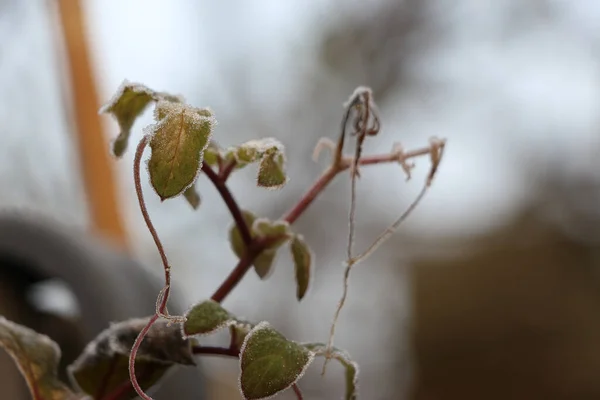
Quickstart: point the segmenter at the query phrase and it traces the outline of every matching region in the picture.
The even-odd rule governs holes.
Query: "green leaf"
[[[229,239],[232,249],[238,258],[242,258],[244,254],[246,248],[241,236],[241,234],[236,224],[233,224],[229,231]],[[247,224],[250,228],[252,226],[257,217],[251,212],[246,210],[242,210],[242,214]]]
[[[230,332],[232,338],[232,342],[236,347],[241,349],[246,336],[256,325],[246,321],[241,320],[237,320],[229,326]]]
[[[68,367],[68,371],[74,384],[95,399],[108,398],[115,400],[125,400],[138,398],[129,380],[128,360],[131,348],[140,332],[148,322],[148,318],[129,320],[113,324],[98,335],[94,341],[90,342],[76,361]],[[136,357],[136,376],[141,387],[146,391],[155,385],[166,372],[175,365],[195,365],[189,341],[183,338],[178,324],[170,324],[165,320],[157,320],[141,344]]]
[[[242,168],[259,160],[264,152],[271,147],[276,146],[281,146],[281,144],[276,140],[272,138],[262,138],[264,139],[252,140],[244,143],[239,146],[231,147],[226,151],[224,156],[226,160],[235,160],[238,168]]]
[[[256,257],[253,264],[255,271],[260,278],[264,280],[269,277],[276,255],[276,250],[269,249],[265,249]]]
[[[257,236],[265,238],[279,238],[279,239],[269,244],[268,248],[273,249],[277,249],[291,238],[292,236],[289,223],[286,221],[271,221],[265,218],[259,218],[254,221],[252,225],[252,230],[255,234]]]
[[[254,263],[255,271],[261,279],[266,279],[269,275],[272,269],[273,264],[276,257],[276,250],[287,241],[292,236],[289,224],[287,221],[271,221],[265,218],[259,218],[254,220],[252,227],[253,236],[257,236],[263,238],[278,238],[270,243],[266,249],[255,259]]]
[[[275,330],[266,322],[261,322],[247,334],[240,352],[240,366],[241,370],[240,383],[241,392],[245,399],[263,399],[274,395],[288,388],[300,379],[313,360],[314,354],[304,346],[287,339],[280,333]]]
[[[194,185],[192,185],[185,190],[183,194],[186,200],[194,210],[198,209],[201,203],[201,198]]]
[[[26,381],[33,399],[38,400],[55,400],[80,399],[84,397],[75,394],[57,378],[57,369],[61,354],[58,345],[47,336],[38,333],[28,328],[10,321],[0,315],[0,346],[4,348],[15,362]]]
[[[248,226],[251,227],[251,235],[253,238],[258,237],[265,238],[272,237],[278,239],[269,244],[269,246],[258,255],[253,262],[254,268],[258,276],[262,279],[266,279],[271,271],[276,255],[276,250],[292,236],[288,223],[284,221],[277,221],[273,222],[265,218],[258,218],[252,213],[248,211],[242,211],[243,215]],[[239,258],[243,257],[245,250],[245,246],[238,228],[235,224],[230,228],[229,235],[230,243],[234,252]]]
[[[281,188],[287,181],[285,170],[284,171],[285,158],[281,149],[273,148],[266,151],[260,162],[257,182],[258,186],[273,189]]]
[[[159,101],[156,107],[155,114],[158,123],[147,128],[150,136],[150,145],[152,152],[148,165],[151,183],[155,190],[162,200],[177,196],[193,184],[202,166],[204,152],[209,142],[215,121],[213,117],[208,117],[203,114],[208,110],[197,109],[178,102]]]
[[[309,287],[311,274],[311,267],[313,258],[312,253],[301,235],[295,235],[290,244],[290,248],[294,262],[296,282],[297,284],[297,299],[300,300],[304,297]]]
[[[231,160],[236,160],[236,168],[242,168],[254,162],[260,161],[257,182],[259,186],[270,188],[279,188],[287,182],[287,178],[284,170],[285,158],[283,145],[277,140],[273,138],[264,138],[257,140],[252,140],[244,143],[238,146],[229,148],[224,154],[224,159],[228,161]]]
[[[196,335],[203,335],[213,333],[235,322],[235,318],[218,303],[212,300],[207,300],[193,306],[186,314],[186,320],[183,324],[183,333],[185,337]]]
[[[337,360],[345,369],[346,390],[344,400],[356,400],[358,397],[358,378],[359,368],[356,362],[352,361],[348,353],[343,350],[333,347],[329,356]],[[322,343],[304,343],[303,346],[315,353],[316,356],[327,356],[327,346]]]
[[[117,157],[122,157],[127,148],[132,126],[137,118],[156,97],[156,93],[152,90],[143,85],[136,83],[132,83],[125,80],[120,86],[116,93],[111,100],[100,109],[100,113],[111,113],[118,123],[120,128],[120,133],[113,143],[112,148],[113,154]]]
[[[219,160],[223,157],[221,150],[215,142],[211,140],[205,150],[204,155],[204,163],[210,166],[216,166],[219,164]]]

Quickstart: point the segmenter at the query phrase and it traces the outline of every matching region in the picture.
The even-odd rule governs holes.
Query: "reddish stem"
[[[170,291],[170,270],[167,257],[164,248],[156,230],[151,220],[145,203],[141,182],[141,176],[140,171],[141,161],[145,148],[148,143],[148,139],[145,135],[140,141],[137,147],[134,159],[134,168],[133,172],[134,176],[134,182],[137,196],[141,212],[148,229],[154,241],[162,261],[165,275],[165,289],[159,309],[162,314],[165,311]]]
[[[129,373],[131,382],[137,394],[144,400],[152,400],[152,398],[146,395],[137,380],[135,373],[135,359],[140,346],[144,338],[154,323],[159,317],[158,313],[164,314],[166,309],[170,292],[170,269],[165,251],[157,232],[151,220],[144,200],[141,182],[141,175],[140,171],[141,161],[145,148],[148,143],[148,137],[144,136],[140,141],[137,147],[134,159],[134,181],[140,209],[146,224],[152,236],[162,261],[165,275],[165,286],[160,304],[157,311],[137,337],[132,347],[129,359]]]
[[[285,215],[281,219],[293,224],[306,210],[337,175],[351,167],[352,159],[341,158],[339,164],[330,166],[302,197],[294,207]],[[251,267],[254,260],[266,246],[257,242],[250,237],[250,241],[246,243],[247,253],[242,257],[226,279],[214,293],[211,299],[217,302],[222,302],[226,297],[239,283]],[[393,162],[399,162],[411,158],[427,154],[432,150],[429,147],[402,154],[394,153],[361,157],[359,164],[364,166]],[[203,166],[203,170],[219,191],[235,219],[241,233],[240,225],[248,228],[242,216],[240,220],[243,224],[239,223],[235,216],[239,210],[236,202],[231,195],[226,185],[214,171],[208,166]]]
[[[225,178],[217,174],[211,167],[203,163],[202,170],[204,173],[211,181],[221,196],[229,210],[237,226],[243,241],[248,246],[251,244],[252,240],[250,229],[235,199],[229,190],[225,182],[225,180],[228,175],[223,175]],[[227,167],[223,170],[226,171]]]
[[[340,172],[346,168],[342,167],[330,166],[323,174],[313,185],[300,200],[282,219],[286,221],[290,224],[293,224],[315,199],[333,179]]]
[[[135,360],[137,352],[144,338],[151,328],[154,323],[159,318],[159,314],[155,314],[149,321],[139,334],[136,339],[132,347],[129,359],[129,369],[130,379],[133,387],[138,395],[144,400],[153,400],[151,397],[147,396],[139,384],[136,377],[135,372]]]
[[[221,303],[225,298],[239,283],[247,272],[252,266],[255,259],[271,242],[280,240],[279,236],[265,239],[259,239],[253,240],[251,244],[246,248],[246,252],[238,262],[236,266],[220,286],[211,297],[212,300]]]
[[[231,160],[223,167],[220,168],[219,176],[222,182],[226,182],[230,175],[233,171],[237,164],[236,160]]]
[[[292,224],[300,217],[313,202],[316,198],[330,183],[338,174],[348,169],[352,164],[353,158],[341,158],[339,164],[330,166],[321,176],[302,197],[295,206],[281,218],[291,224]],[[401,154],[396,153],[392,153],[361,157],[358,164],[360,166],[367,166],[393,162],[400,162],[412,158],[428,154],[432,151],[429,146],[424,148]]]
[[[299,400],[303,400],[303,396],[301,391],[297,384],[293,384],[292,387],[293,390],[296,395],[297,399]]]

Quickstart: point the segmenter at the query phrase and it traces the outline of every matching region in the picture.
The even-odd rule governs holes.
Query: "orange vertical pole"
[[[86,193],[92,231],[123,247],[127,247],[127,237],[117,200],[117,193],[113,173],[113,166],[109,154],[109,149],[104,139],[100,117],[98,113],[99,105],[97,89],[91,66],[89,47],[86,41],[87,35],[80,0],[58,0],[62,34],[68,60],[76,129],[80,158],[80,165]]]

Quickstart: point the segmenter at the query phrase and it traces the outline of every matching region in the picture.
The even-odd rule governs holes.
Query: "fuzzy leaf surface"
[[[207,110],[197,109],[184,104],[166,101],[160,101],[156,106],[155,115],[158,122],[147,128],[150,136],[150,147],[152,151],[148,166],[151,184],[159,196],[163,200],[177,196],[193,184],[202,166],[204,153],[210,139],[215,121],[213,117],[206,116]]]
[[[109,398],[115,400],[130,400],[138,397],[129,380],[128,361],[131,347],[139,334],[148,321],[148,318],[139,318],[113,324],[97,336],[95,340],[89,343],[75,362],[67,368],[74,384],[95,399]],[[178,324],[168,325],[166,320],[158,320],[152,327],[139,348],[136,359],[136,376],[140,385],[145,391],[153,387],[171,367],[178,365],[195,365],[189,341],[183,338]]]
[[[57,370],[61,354],[60,350],[57,344],[47,336],[38,333],[28,328],[8,320],[0,315],[0,347],[3,347],[15,362],[26,381],[33,400],[60,400],[83,399],[82,395],[73,393],[68,387],[57,378]]]
[[[240,381],[240,388],[244,398],[250,400],[268,398],[290,387],[300,379],[312,361],[314,354],[307,348],[295,342],[289,340],[265,322],[261,322],[252,329],[246,336],[240,354],[240,366],[241,370]]]

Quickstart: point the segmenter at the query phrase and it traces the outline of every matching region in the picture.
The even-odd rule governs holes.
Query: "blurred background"
[[[362,399],[599,399],[600,389],[600,3],[592,0],[459,0],[455,1],[411,0],[163,1],[153,0],[0,0],[0,206],[7,215],[17,214],[102,247],[93,258],[116,282],[126,280],[105,255],[117,254],[144,269],[157,282],[161,276],[160,259],[139,212],[132,179],[132,150],[119,162],[109,157],[109,142],[119,131],[115,121],[96,112],[125,79],[184,96],[192,105],[212,107],[219,123],[213,137],[224,147],[259,137],[278,137],[286,147],[290,182],[277,193],[256,188],[254,167],[235,174],[229,183],[242,206],[272,220],[290,208],[327,165],[325,156],[316,164],[310,157],[319,137],[336,138],[345,100],[359,84],[372,87],[383,121],[381,134],[366,143],[364,154],[386,152],[398,141],[408,150],[426,146],[430,136],[447,138],[446,152],[430,193],[397,234],[372,257],[352,271],[349,299],[337,326],[336,346],[347,349],[360,366],[360,391]],[[294,341],[325,341],[342,288],[350,183],[347,175],[340,176],[294,226],[316,253],[313,285],[306,299],[297,304],[291,259],[281,251],[274,274],[264,283],[251,272],[223,304],[234,313],[255,321],[267,320]],[[202,206],[194,213],[182,198],[161,203],[144,178],[147,205],[169,255],[182,309],[209,296],[237,262],[226,239],[231,217],[209,181],[199,178]],[[357,249],[363,248],[406,208],[420,189],[430,163],[423,157],[408,184],[397,164],[363,169],[358,186]],[[83,299],[64,281],[91,266],[79,260],[61,264],[59,277],[39,295],[22,299],[10,290],[14,274],[1,274],[2,313],[9,315],[24,300],[79,327],[87,324],[82,301],[102,308],[102,299]],[[201,368],[206,399],[237,399],[238,364],[228,359],[203,358]],[[317,361],[300,384],[306,399],[331,399],[343,396],[343,372],[333,363],[324,379]],[[149,111],[133,127],[134,142],[152,119]],[[131,308],[129,314],[145,315],[154,307],[150,296],[149,309]],[[35,243],[25,241],[25,257],[38,251]],[[10,259],[12,247],[0,245],[3,259]],[[119,318],[117,312],[105,314],[108,321]],[[136,278],[124,286],[136,287]]]

